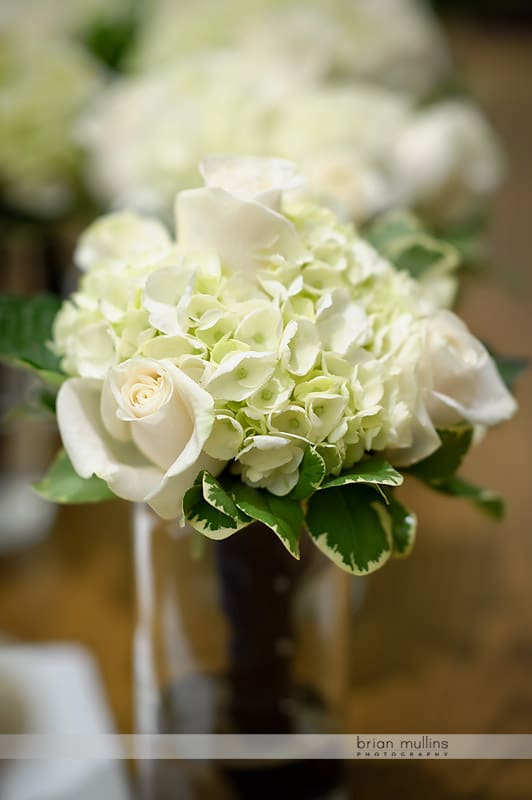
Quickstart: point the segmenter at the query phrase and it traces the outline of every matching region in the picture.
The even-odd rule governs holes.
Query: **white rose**
[[[309,256],[293,225],[287,218],[270,206],[279,203],[283,190],[294,188],[293,170],[277,159],[252,159],[255,173],[252,181],[249,158],[229,157],[222,160],[205,162],[199,169],[217,185],[180,192],[176,202],[176,222],[179,244],[189,250],[205,250],[215,252],[224,266],[235,272],[243,271],[254,273],[274,256],[281,254],[290,264],[297,265],[303,263]]]
[[[134,358],[109,370],[103,384],[94,379],[74,378],[66,381],[61,388],[57,400],[58,424],[65,448],[77,473],[86,479],[94,474],[103,479],[115,494],[127,500],[148,503],[162,518],[171,519],[180,516],[182,497],[202,468],[218,475],[225,464],[208,456],[202,449],[212,430],[214,419],[213,401],[211,396],[168,360]]]
[[[298,175],[295,163],[286,159],[249,156],[209,156],[202,161],[199,169],[207,187],[219,187],[244,200],[256,201],[276,211],[280,211],[283,193],[301,188],[303,184],[303,177]]]
[[[446,427],[464,420],[474,424],[491,426],[509,418],[515,413],[517,406],[514,399],[502,381],[495,364],[483,344],[469,332],[466,325],[452,312],[444,310],[438,313],[427,323],[424,351],[421,358],[420,371],[422,382],[425,386],[425,403],[431,419],[436,427]]]
[[[397,190],[406,205],[419,205],[438,222],[450,222],[472,215],[478,211],[501,182],[503,171],[503,162],[500,148],[488,123],[472,105],[462,101],[447,101],[418,114],[417,118],[400,133],[391,154],[390,170],[397,183]]]

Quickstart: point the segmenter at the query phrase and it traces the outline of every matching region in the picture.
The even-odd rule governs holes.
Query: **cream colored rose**
[[[517,404],[500,377],[496,365],[483,344],[470,333],[466,325],[453,313],[445,310],[438,313],[427,323],[425,345],[420,366],[422,383],[425,387],[425,403],[430,417],[435,427],[446,427],[464,420],[474,424],[491,426],[509,418],[516,412]]]
[[[74,378],[66,381],[61,388],[57,400],[58,423],[64,446],[77,473],[86,479],[94,474],[103,479],[116,495],[128,500],[148,503],[162,518],[171,519],[180,516],[182,497],[202,468],[218,475],[225,463],[209,457],[202,449],[212,430],[214,419],[213,401],[210,395],[168,360],[134,358],[109,370],[103,383],[94,379]]]
[[[219,187],[244,200],[254,200],[276,211],[280,211],[283,193],[300,189],[303,185],[303,177],[298,175],[295,163],[286,159],[245,156],[238,157],[230,156],[210,156],[201,161],[200,172],[207,187]]]
[[[281,257],[293,265],[302,264],[309,256],[291,222],[274,207],[280,203],[283,190],[294,188],[294,171],[289,162],[266,158],[227,157],[223,159],[207,160],[200,165],[200,170],[213,185],[181,192],[176,199],[176,225],[179,244],[189,250],[202,250],[216,253],[222,263],[234,272],[247,272],[253,274],[275,256]]]

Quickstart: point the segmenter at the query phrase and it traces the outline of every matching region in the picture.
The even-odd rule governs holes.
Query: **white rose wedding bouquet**
[[[116,496],[149,505],[161,517],[187,523],[210,538],[223,539],[257,521],[270,527],[295,557],[303,527],[321,550],[346,571],[365,574],[379,567],[392,555],[406,555],[413,543],[416,521],[393,492],[411,474],[441,492],[466,497],[496,516],[501,513],[501,501],[492,493],[470,485],[455,474],[476,433],[511,417],[517,406],[486,349],[454,314],[441,308],[409,271],[407,253],[401,269],[388,262],[352,227],[306,197],[291,163],[277,159],[212,157],[201,164],[205,186],[180,192],[176,200],[176,240],[158,221],[129,212],[111,214],[95,221],[81,237],[75,259],[83,274],[78,291],[57,310],[56,301],[3,298],[0,307],[2,355],[39,371],[49,382],[60,386],[55,407],[64,449],[37,490],[45,497],[61,502],[93,501]]]

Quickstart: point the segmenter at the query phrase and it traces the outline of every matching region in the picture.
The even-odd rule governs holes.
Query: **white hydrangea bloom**
[[[123,420],[134,422],[133,444],[139,448],[159,514],[173,514],[177,498],[165,489],[209,464],[217,472],[230,460],[245,482],[283,496],[295,486],[305,445],[314,444],[332,475],[359,461],[367,451],[384,451],[395,465],[413,464],[440,446],[435,426],[463,418],[473,423],[493,424],[511,415],[516,408],[485,349],[450,312],[441,312],[427,292],[406,273],[397,271],[330,211],[305,200],[284,200],[283,187],[291,188],[291,172],[275,188],[280,194],[280,206],[270,206],[277,173],[269,162],[256,162],[257,173],[246,198],[229,193],[250,162],[224,162],[228,188],[217,185],[194,190],[194,203],[177,204],[177,242],[145,219],[111,216],[97,222],[81,240],[81,252],[96,256],[85,259],[80,289],[57,315],[54,344],[69,375],[58,411],[66,447],[76,465],[85,457],[83,431],[114,439],[98,449],[100,474],[128,498],[146,499],[145,487],[135,484],[131,470],[122,476],[120,439]],[[185,399],[190,418],[183,430],[194,459],[182,459],[166,440],[172,425],[172,386],[190,398],[201,398],[201,441],[196,439],[193,400]],[[243,271],[241,250],[228,246],[238,234],[238,218],[246,220],[251,212],[262,215],[262,224],[252,230],[260,243],[266,228],[275,232],[261,260]],[[198,232],[191,252],[180,239],[180,221],[186,205],[186,219]],[[160,442],[147,441],[149,425],[159,425],[159,409],[165,409]],[[98,385],[114,393],[112,402],[108,396],[98,413]],[[227,218],[227,196],[237,203],[237,219]],[[242,239],[251,254],[257,248],[248,229]],[[135,420],[146,413],[151,419],[146,425]],[[116,406],[120,424],[109,415]],[[174,474],[172,464],[187,465]]]
[[[8,201],[21,209],[46,216],[61,213],[71,205],[74,188],[74,178],[79,169],[80,152],[72,131],[79,115],[103,83],[99,68],[81,48],[62,40],[48,39],[39,31],[39,37],[26,36],[23,28],[4,26],[0,21],[0,186]]]

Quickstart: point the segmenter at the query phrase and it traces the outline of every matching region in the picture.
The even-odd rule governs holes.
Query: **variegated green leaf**
[[[365,236],[378,251],[386,254],[391,244],[398,239],[411,235],[419,233],[423,231],[423,227],[420,220],[415,215],[408,211],[404,210],[392,210],[379,215],[371,224],[364,229]]]
[[[235,480],[231,487],[231,493],[235,503],[242,512],[253,519],[266,525],[274,531],[288,550],[295,558],[299,558],[299,539],[303,523],[303,512],[299,503],[288,497],[278,497],[265,490],[251,487],[244,484],[240,480]]]
[[[184,494],[182,506],[184,516],[187,522],[197,531],[214,540],[223,540],[249,524],[250,520],[243,524],[238,523],[231,517],[212,506],[204,498],[202,485],[195,484]]]
[[[341,486],[348,484],[379,484],[389,486],[398,486],[402,484],[403,478],[401,474],[396,470],[380,456],[373,456],[363,461],[359,462],[335,478],[328,479],[318,488],[325,489]]]
[[[306,518],[306,526],[314,542],[323,553],[341,568],[353,574],[361,575],[370,573],[381,567],[388,559],[392,552],[392,520],[384,504],[371,487],[362,485],[343,485],[316,492],[309,500]]]
[[[429,234],[418,218],[407,211],[391,211],[382,215],[370,225],[366,232],[367,237],[376,249],[399,269],[407,271],[417,280],[430,273],[444,274],[454,271],[460,264],[461,259],[459,251],[450,243]]]
[[[388,509],[392,522],[393,552],[393,557],[405,557],[410,553],[414,545],[417,527],[417,518],[415,514],[408,509],[393,496],[388,497],[389,502]]]
[[[327,442],[323,442],[318,444],[315,449],[323,460],[325,465],[326,475],[337,475],[340,473],[342,466],[342,462],[339,448],[335,445]]]
[[[435,239],[427,234],[416,234],[396,241],[390,249],[388,256],[397,268],[409,272],[417,281],[429,273],[443,274],[453,272],[460,265],[460,257],[458,251],[449,243]]]
[[[34,490],[43,498],[52,502],[64,504],[79,504],[99,502],[112,499],[116,497],[104,481],[95,476],[85,479],[79,476],[75,471],[65,451],[61,450],[56,457],[45,477],[39,482],[33,485]]]
[[[442,493],[459,498],[467,499],[483,512],[494,519],[499,520],[503,518],[505,509],[503,499],[496,493],[490,490],[479,487],[469,482],[458,476],[454,476],[441,481],[435,481],[430,484],[432,488]]]
[[[443,480],[453,475],[459,467],[472,442],[473,431],[472,427],[464,423],[447,429],[439,429],[438,434],[443,444],[430,456],[408,468],[408,472],[423,481],[428,483],[438,480]]]
[[[203,471],[201,474],[201,483],[203,496],[207,503],[223,514],[231,518],[235,524],[244,527],[250,523],[250,519],[240,511],[230,496],[214,476],[207,471]]]
[[[325,463],[322,457],[317,453],[315,449],[309,446],[305,451],[303,459],[300,468],[298,482],[290,494],[293,499],[305,499],[314,493],[319,486],[325,476],[326,472]]]

